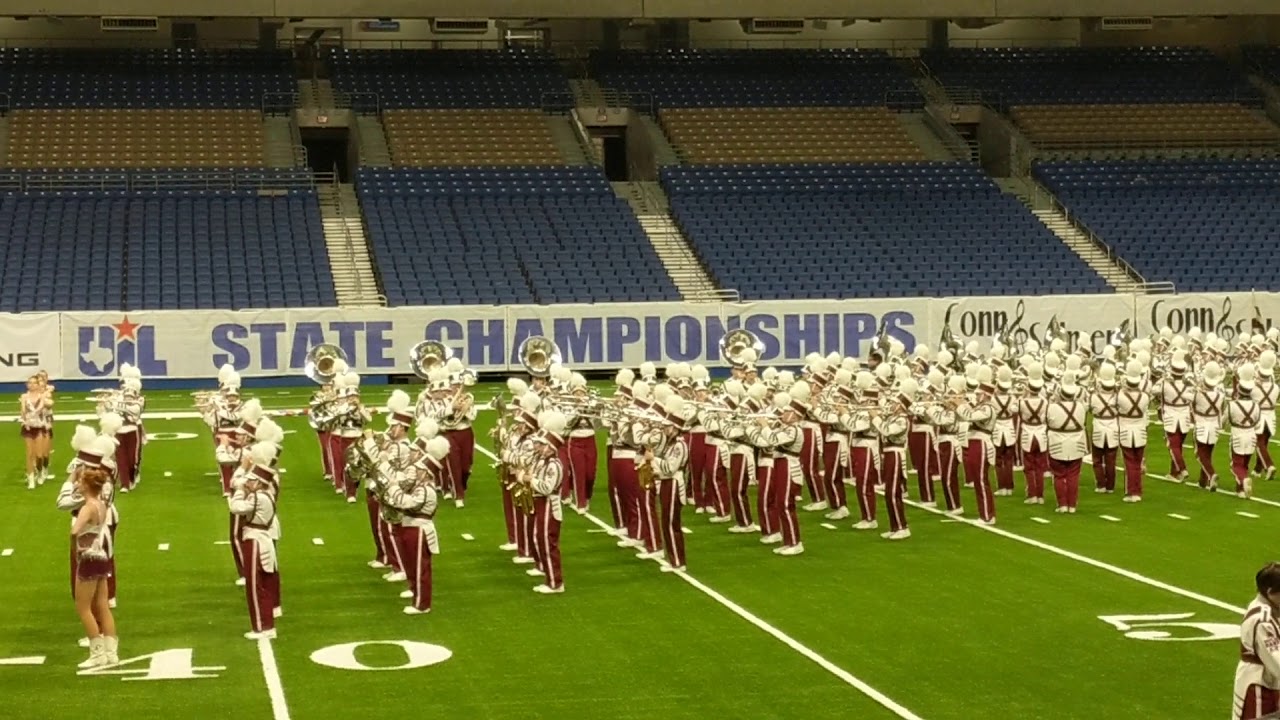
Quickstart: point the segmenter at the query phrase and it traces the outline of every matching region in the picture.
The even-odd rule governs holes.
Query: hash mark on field
[[[2,550],[0,550],[0,556],[7,557],[13,555],[14,551],[12,548],[5,548]]]
[[[215,542],[212,544],[219,545],[229,545],[232,543],[228,540],[221,540],[217,541],[213,541]]]
[[[1248,512],[1242,511],[1238,511],[1236,514],[1243,517],[1253,519],[1258,519],[1260,516],[1256,514]]]
[[[847,671],[835,665],[828,660],[753,614],[685,572],[678,572],[673,574],[747,622],[769,635],[887,709],[903,720],[919,720],[923,719]],[[608,524],[587,511],[581,516],[607,533],[612,529]],[[491,450],[477,443],[476,449],[494,461],[499,459]],[[283,718],[277,716],[276,720],[288,720]]]
[[[828,523],[820,523],[820,527],[830,530],[837,530],[838,528],[834,524]]]
[[[965,521],[955,518],[943,518],[940,522],[944,524],[951,523],[961,523]]]
[[[461,536],[463,540],[468,541],[474,541],[475,537],[469,533],[463,533]]]
[[[1111,522],[1121,522],[1120,518],[1115,517],[1110,515],[1100,515],[1099,517],[1104,520]]]
[[[682,534],[691,534],[694,532],[689,528],[685,527],[681,527]]]
[[[1036,517],[1029,518],[1034,522],[1042,524],[1050,524],[1050,520],[1044,518]]]
[[[37,665],[44,665],[46,658],[45,656],[30,656],[26,657],[22,657],[6,658],[0,659],[0,666],[14,666]]]
[[[1174,519],[1183,520],[1188,520],[1191,519],[1187,516],[1175,513],[1168,513],[1167,516]]]
[[[312,539],[313,545],[319,546],[323,546],[325,543],[323,538],[316,537]]]
[[[158,551],[167,551],[171,548],[169,543],[162,543],[158,545]]]

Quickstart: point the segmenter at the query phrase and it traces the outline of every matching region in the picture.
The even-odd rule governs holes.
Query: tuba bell
[[[431,371],[444,365],[452,355],[451,351],[441,342],[433,340],[424,340],[414,345],[410,351],[410,362],[413,372],[420,378],[426,380]]]
[[[337,374],[339,364],[347,364],[347,358],[343,350],[337,345],[326,343],[322,343],[313,347],[308,351],[304,368],[305,375],[314,382],[322,385],[331,382]]]
[[[950,325],[950,317],[955,304],[951,304],[947,309],[944,318],[943,327],[940,340],[940,346],[948,351],[952,357],[951,369],[956,372],[964,372],[963,345],[954,337]]]
[[[748,349],[755,349],[758,358],[762,357],[764,348],[763,342],[753,333],[744,329],[736,329],[728,331],[720,340],[719,349],[722,357],[736,367],[744,364],[742,357],[743,352]]]
[[[561,362],[561,355],[560,351],[553,341],[544,336],[530,336],[521,343],[517,352],[520,363],[532,377],[539,377],[544,378],[549,376],[551,367]]]
[[[1109,344],[1115,348],[1115,358],[1117,363],[1121,368],[1129,358],[1129,345],[1133,338],[1130,328],[1130,319],[1125,319],[1110,333]]]

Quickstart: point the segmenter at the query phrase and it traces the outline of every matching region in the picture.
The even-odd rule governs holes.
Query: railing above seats
[[[262,195],[287,194],[291,191],[307,190],[314,191],[317,182],[331,181],[326,175],[305,170],[278,170],[246,168],[231,170],[158,169],[104,170],[37,170],[25,172],[13,171],[0,173],[0,192],[54,193],[103,192],[125,193],[136,192],[152,192],[161,193],[255,191]]]
[[[334,90],[332,94],[334,101],[334,109],[348,109],[359,115],[378,115],[382,111],[378,93],[370,91],[355,91],[347,92]],[[262,110],[265,115],[288,115],[302,106],[300,93],[292,91],[286,92],[268,92],[263,94],[262,103]]]

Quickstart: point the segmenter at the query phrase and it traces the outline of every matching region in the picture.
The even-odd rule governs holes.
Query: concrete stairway
[[[308,108],[335,109],[336,104],[331,82],[330,80],[313,78],[313,79],[298,81],[299,103],[301,107]]]
[[[1055,208],[1048,207],[1031,210],[1034,215],[1065,244],[1111,286],[1118,292],[1127,293],[1144,292],[1144,285],[1142,281],[1134,277],[1123,267],[1112,259],[1105,250],[1095,243],[1091,236],[1070,220],[1064,212]]]
[[[666,271],[684,300],[689,301],[737,300],[737,292],[719,289],[698,260],[670,213],[667,199],[658,182],[617,182],[611,184],[617,194],[628,202]]]
[[[390,150],[384,128],[378,116],[372,115],[356,115],[355,120],[359,142],[359,161],[362,166],[381,167],[389,167],[392,163]]]
[[[582,142],[570,116],[566,115],[546,115],[545,119],[554,142],[563,160],[570,165],[589,165],[594,163],[590,151]]]
[[[647,132],[650,145],[653,151],[656,162],[659,167],[680,164],[681,160],[677,151],[661,126],[652,116],[642,114],[639,116],[641,124]]]
[[[263,120],[264,124],[265,151],[264,156],[267,167],[282,168],[294,167],[296,163],[293,132],[292,118],[283,116],[265,116]]]
[[[922,113],[898,113],[897,119],[913,142],[923,150],[927,159],[931,161],[952,161],[958,159],[953,152],[946,147],[941,139],[927,124]]]
[[[595,80],[587,78],[570,79],[570,86],[578,106],[598,106],[604,103],[605,97],[603,90]]]
[[[373,307],[386,305],[385,297],[379,291],[367,242],[363,229],[359,203],[352,184],[318,186],[323,231],[339,307]]]

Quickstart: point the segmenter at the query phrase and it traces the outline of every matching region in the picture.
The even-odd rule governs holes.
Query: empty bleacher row
[[[549,96],[556,96],[562,104],[570,91],[568,81],[554,55],[547,51],[525,50],[377,50],[333,49],[326,56],[335,91],[343,92],[376,92],[381,108],[541,108]]]
[[[1011,295],[1107,291],[1106,283],[1021,206],[1015,198],[1002,193],[978,168],[962,163],[909,163],[888,165],[755,166],[716,166],[667,168],[662,175],[675,218],[709,271],[721,286],[737,288],[745,299],[894,297],[986,294]]]
[[[667,134],[680,149],[687,161],[695,163],[744,163],[909,161],[925,159],[921,150],[908,136],[895,115],[884,108],[858,108],[783,107],[779,108],[674,108],[662,110],[660,117]]]
[[[535,110],[515,109],[444,109],[430,110],[403,109],[384,111],[383,119],[393,163],[398,166],[523,165],[533,166],[563,163],[543,114]]]
[[[1280,143],[1280,130],[1259,112],[1234,103],[1218,104],[1165,104],[1150,103],[1126,105],[1026,105],[1013,108],[1010,115],[1030,140],[1041,148],[1102,147],[1110,145],[1125,147],[1227,146],[1260,144],[1273,146]]]
[[[568,303],[673,300],[680,297],[627,204],[614,194],[600,169],[588,167],[551,167],[543,168],[483,169],[451,168],[404,170],[361,170],[358,181],[371,247],[390,305],[444,305],[510,303]]]
[[[1180,291],[1213,291],[1280,290],[1280,283],[1273,266],[1280,215],[1280,160],[1171,160],[1044,163],[1034,169],[1039,180],[1050,189],[1077,219],[1114,248],[1145,277],[1173,281]]]

